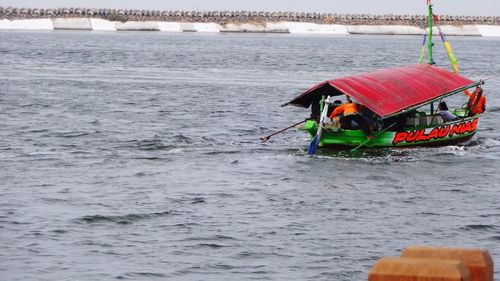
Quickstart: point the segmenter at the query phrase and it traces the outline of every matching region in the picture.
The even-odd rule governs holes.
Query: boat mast
[[[433,58],[433,13],[431,0],[427,0],[428,12],[428,60],[428,64],[432,65],[436,63],[434,61]],[[432,101],[430,104],[430,111],[431,115],[434,114],[434,104]]]
[[[431,0],[427,0],[428,12],[428,38],[429,36],[428,43],[428,63],[431,65],[435,64],[434,60],[433,59],[433,29],[433,13]]]

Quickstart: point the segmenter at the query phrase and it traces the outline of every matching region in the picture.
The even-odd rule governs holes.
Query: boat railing
[[[407,117],[405,125],[411,127],[426,126],[430,126],[439,125],[445,123],[444,119],[438,114],[435,114],[431,115],[413,117]]]

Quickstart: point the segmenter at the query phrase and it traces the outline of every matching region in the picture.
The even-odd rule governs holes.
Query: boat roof
[[[318,102],[323,96],[336,96],[345,94],[354,98],[358,103],[362,104],[383,118],[396,115],[410,109],[415,108],[433,101],[462,91],[480,84],[457,74],[429,64],[413,64],[405,66],[383,69],[368,73],[324,81],[305,91],[287,104],[308,108],[314,102]]]

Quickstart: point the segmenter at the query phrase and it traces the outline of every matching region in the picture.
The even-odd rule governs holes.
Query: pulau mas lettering
[[[450,138],[456,135],[460,135],[470,133],[475,131],[477,127],[478,118],[474,119],[475,120],[454,124],[450,125],[446,125],[432,129],[429,133],[425,133],[425,129],[418,130],[397,132],[394,137],[392,141],[393,145],[404,142],[409,143],[415,143],[447,138],[450,137]]]

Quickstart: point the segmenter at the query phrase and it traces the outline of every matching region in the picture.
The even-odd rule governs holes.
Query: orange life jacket
[[[342,115],[340,114],[347,115],[358,114],[361,109],[361,107],[359,104],[353,103],[345,103],[335,108],[335,110],[329,115],[330,119],[332,119],[337,116]]]
[[[472,115],[483,113],[485,110],[486,98],[482,93],[482,89],[478,87],[473,93],[466,92],[466,95],[469,96],[469,100],[467,104],[467,108]]]

